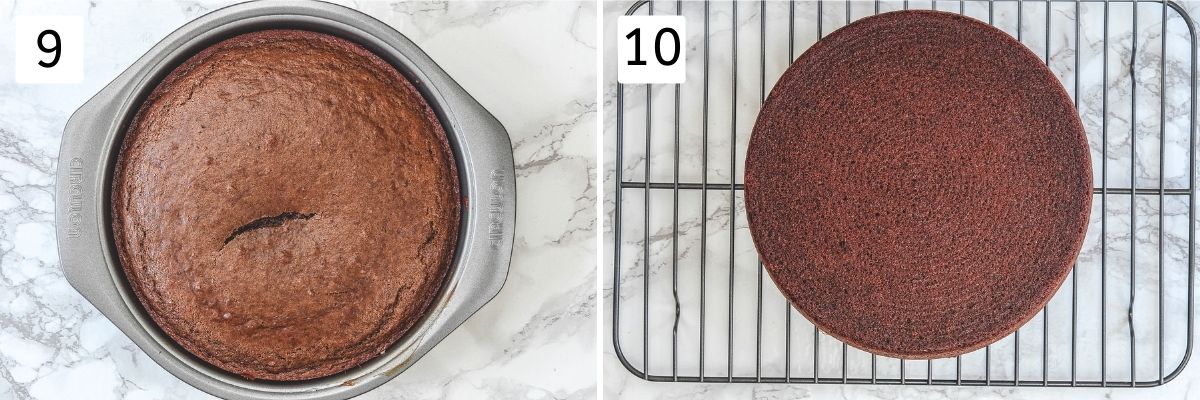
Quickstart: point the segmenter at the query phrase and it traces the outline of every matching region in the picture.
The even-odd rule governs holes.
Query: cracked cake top
[[[166,335],[192,354],[217,367],[251,379],[302,380],[327,376],[352,368],[384,352],[426,315],[446,276],[456,248],[460,214],[459,182],[447,138],[433,111],[413,85],[391,65],[355,43],[325,34],[295,30],[267,30],[240,35],[207,47],[175,69],[149,95],[130,124],[119,153],[111,198],[112,226],[123,271],[141,304]]]

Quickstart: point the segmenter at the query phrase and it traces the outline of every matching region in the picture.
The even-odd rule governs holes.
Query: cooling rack
[[[628,15],[681,14],[688,19],[688,79],[681,85],[617,85],[612,331],[616,356],[633,375],[650,381],[1009,386],[1139,387],[1159,386],[1179,374],[1191,356],[1193,321],[1194,176],[1196,115],[1196,41],[1194,25],[1185,8],[1171,1],[1046,1],[719,2],[639,1],[628,10]],[[1005,339],[963,356],[934,360],[902,360],[865,353],[819,331],[789,305],[759,264],[746,225],[740,176],[747,141],[760,103],[785,67],[817,39],[854,20],[886,11],[919,8],[956,12],[980,19],[1008,32],[1040,56],[1072,95],[1089,137],[1095,178],[1092,217],[1082,252],[1070,276],[1041,313]]]

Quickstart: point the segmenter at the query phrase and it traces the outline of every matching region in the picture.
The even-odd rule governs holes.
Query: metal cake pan
[[[410,40],[385,24],[357,11],[328,3],[259,1],[226,7],[197,18],[167,36],[76,111],[66,125],[60,150],[55,193],[55,220],[60,259],[67,281],[156,362],[185,382],[215,396],[230,399],[344,399],[369,391],[404,371],[498,293],[507,277],[515,223],[515,180],[511,142],[502,125]],[[336,35],[364,46],[397,67],[415,85],[434,110],[445,129],[457,162],[464,199],[458,247],[447,279],[425,318],[385,353],[355,368],[327,378],[296,382],[253,381],[223,371],[192,356],[163,333],[143,309],[127,283],[114,246],[109,208],[110,179],[125,129],[146,96],[173,68],[211,44],[241,33],[278,28],[304,29]]]

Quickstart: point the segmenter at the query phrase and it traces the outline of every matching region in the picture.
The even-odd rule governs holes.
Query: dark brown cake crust
[[[822,330],[854,346],[877,354],[905,358],[941,358],[973,351],[1005,336],[1039,313],[1068,274],[1082,244],[1090,213],[1092,181],[1089,146],[1070,98],[1042,60],[1004,32],[967,17],[936,11],[906,11],[882,14],[852,23],[816,43],[785,72],[765,103],[751,136],[745,168],[745,195],[750,229],[767,271],[794,306]]]
[[[268,30],[241,35],[215,44],[186,61],[160,83],[142,105],[125,136],[114,176],[111,204],[114,236],[124,271],[141,304],[161,329],[190,353],[222,369],[251,379],[302,380],[332,375],[358,365],[384,352],[426,314],[448,271],[456,247],[460,214],[459,183],[445,132],[422,96],[394,67],[356,44],[325,34],[294,30]]]

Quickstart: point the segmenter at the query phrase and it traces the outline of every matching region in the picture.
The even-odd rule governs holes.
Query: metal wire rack
[[[635,2],[626,14],[678,14],[688,16],[689,49],[688,81],[679,85],[617,85],[612,332],[617,358],[637,377],[651,381],[1109,387],[1159,386],[1179,374],[1191,356],[1193,329],[1193,272],[1197,46],[1194,26],[1184,7],[1169,1],[985,1],[649,2]],[[1091,142],[1095,184],[1092,219],[1082,252],[1070,276],[1042,313],[1008,337],[976,352],[953,358],[932,360],[901,360],[865,353],[820,332],[792,308],[763,272],[746,229],[739,171],[755,114],[774,81],[800,52],[824,35],[860,17],[911,7],[963,13],[1004,29],[1042,57],[1073,96]]]

